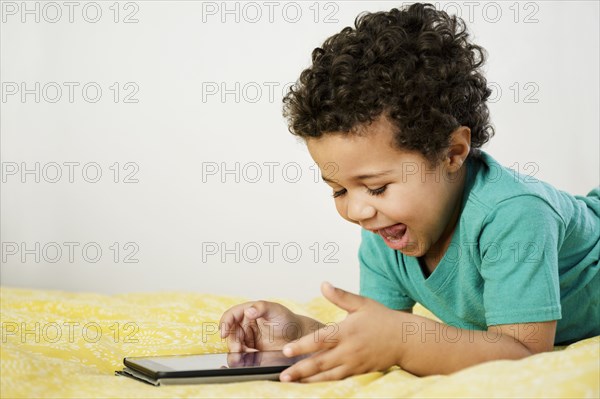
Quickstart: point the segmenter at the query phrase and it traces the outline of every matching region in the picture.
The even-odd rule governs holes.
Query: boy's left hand
[[[348,312],[348,316],[341,323],[327,326],[311,334],[306,335],[295,342],[287,344],[283,349],[286,356],[295,356],[314,352],[318,352],[283,371],[280,376],[281,381],[313,382],[343,379],[348,376],[374,371],[381,371],[398,364],[400,335],[398,331],[399,319],[404,314],[386,307],[371,299],[336,288],[328,283],[322,283],[321,292],[329,301]],[[339,327],[337,331],[331,332],[334,327]]]

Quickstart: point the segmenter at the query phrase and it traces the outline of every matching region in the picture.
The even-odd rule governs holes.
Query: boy
[[[416,375],[448,373],[493,359],[516,359],[553,349],[554,344],[568,343],[600,334],[600,275],[599,270],[600,195],[596,188],[587,197],[573,196],[504,168],[479,148],[493,136],[486,101],[491,93],[479,69],[484,62],[484,49],[469,42],[463,21],[436,10],[431,5],[415,4],[406,9],[358,16],[355,29],[347,27],[312,52],[312,66],[304,71],[284,99],[284,111],[292,133],[303,138],[317,165],[337,164],[336,174],[322,177],[332,188],[337,210],[344,219],[361,226],[360,267],[360,297],[323,283],[322,294],[349,314],[338,326],[327,326],[272,302],[260,301],[238,305],[226,311],[220,321],[222,337],[227,337],[230,351],[283,349],[286,356],[315,353],[281,373],[281,381],[315,381],[332,380],[398,365]],[[441,319],[443,324],[412,314],[412,308],[417,300]],[[286,336],[291,324],[300,327],[296,336]]]

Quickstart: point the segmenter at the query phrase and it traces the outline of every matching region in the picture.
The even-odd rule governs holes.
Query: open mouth
[[[404,248],[408,243],[407,225],[400,223],[394,225],[386,227],[382,229],[377,230],[377,234],[378,234],[383,238],[385,242],[390,248],[398,250]]]

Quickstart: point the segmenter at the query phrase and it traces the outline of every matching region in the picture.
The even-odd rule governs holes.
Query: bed
[[[225,397],[387,397],[419,398],[434,397],[557,397],[598,398],[600,394],[600,336],[517,361],[494,361],[475,366],[447,376],[417,377],[396,367],[384,372],[375,372],[352,377],[339,381],[307,384],[266,381],[223,384],[188,385],[156,387],[115,375],[115,370],[122,368],[122,359],[126,356],[197,353],[212,353],[227,350],[214,327],[226,308],[249,299],[183,292],[137,293],[111,295],[0,287],[2,334],[2,343],[0,347],[0,398],[79,398],[116,397],[120,398]],[[287,306],[294,311],[325,321],[341,321],[345,314],[322,298],[316,298],[306,303],[270,298]],[[415,313],[436,319],[426,309],[416,306]]]

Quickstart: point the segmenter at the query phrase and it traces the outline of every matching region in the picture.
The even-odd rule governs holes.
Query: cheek
[[[335,202],[335,206],[338,213],[342,218],[350,222],[355,223],[354,221],[349,219],[347,216],[347,207],[346,202],[343,198],[339,198],[334,200]]]
[[[426,187],[423,183],[407,186],[400,186],[394,189],[385,205],[385,210],[382,208],[379,209],[393,219],[403,221],[415,230],[427,230],[435,221],[439,214],[438,203],[440,193],[432,192],[430,187]]]
[[[340,216],[344,217],[344,214],[342,206],[340,200],[335,199],[334,202],[337,211],[340,215]]]

